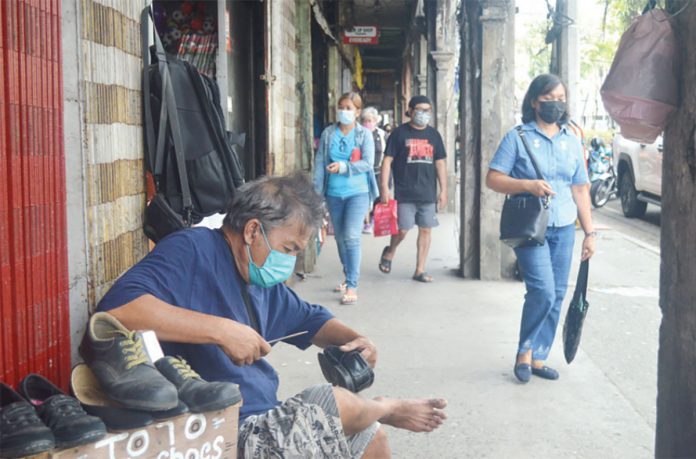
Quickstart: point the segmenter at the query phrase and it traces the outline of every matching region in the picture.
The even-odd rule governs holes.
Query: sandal
[[[426,272],[422,272],[422,273],[413,276],[412,279],[416,281],[425,283],[429,283],[433,282],[433,277],[431,276]]]
[[[341,305],[353,305],[357,303],[358,299],[357,295],[355,294],[344,294],[340,302]]]
[[[388,274],[391,272],[391,268],[392,260],[385,259],[385,255],[387,251],[389,251],[390,246],[386,246],[383,250],[379,263],[379,268],[381,272]]]
[[[345,293],[347,287],[345,282],[340,284],[336,287],[335,287],[333,291],[336,293]]]

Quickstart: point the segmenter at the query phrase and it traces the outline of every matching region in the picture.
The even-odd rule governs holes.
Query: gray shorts
[[[311,387],[284,402],[280,405],[265,413],[249,416],[239,428],[238,445],[238,455],[239,459],[294,458],[324,458],[328,459],[351,458],[360,458],[371,442],[380,425],[376,422],[362,432],[346,437],[343,431],[331,384],[323,384]]]
[[[399,202],[397,211],[398,219],[398,226],[400,230],[410,230],[415,225],[421,228],[431,228],[439,225],[436,214],[436,203],[405,203]]]

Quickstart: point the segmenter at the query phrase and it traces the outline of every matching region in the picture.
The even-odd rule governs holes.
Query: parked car
[[[616,134],[613,141],[614,158],[618,180],[618,187],[622,210],[625,216],[631,218],[640,218],[645,214],[648,203],[661,206],[661,196],[663,140],[660,135],[653,144],[642,144],[628,140],[619,134]]]

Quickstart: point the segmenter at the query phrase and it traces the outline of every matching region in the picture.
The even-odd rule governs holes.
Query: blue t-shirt
[[[564,125],[559,132],[552,138],[547,137],[534,121],[521,126],[523,131],[545,181],[549,183],[556,194],[551,199],[549,220],[548,225],[559,227],[573,224],[577,216],[577,208],[572,195],[571,186],[589,183],[582,147],[579,139]],[[512,129],[505,136],[489,165],[490,169],[496,170],[517,179],[538,179],[534,168],[516,129]]]
[[[202,313],[225,317],[250,326],[249,317],[240,290],[244,282],[237,269],[228,245],[220,231],[203,228],[193,228],[176,232],[159,242],[154,250],[117,280],[98,305],[98,310],[105,311],[121,306],[145,294],[150,294],[167,303]],[[209,381],[231,381],[239,384],[243,398],[240,419],[270,410],[277,405],[278,375],[264,358],[251,365],[237,367],[217,345],[161,342],[164,354],[182,356],[202,378]],[[248,290],[259,324],[261,336],[269,340],[302,331],[309,333],[284,341],[301,349],[309,347],[314,336],[326,321],[334,317],[325,308],[302,301],[292,290],[283,284],[268,288],[249,285]]]
[[[369,192],[367,177],[367,173],[360,173],[358,174],[330,174],[328,184],[327,195],[332,197],[345,198]],[[344,162],[349,163],[352,152],[356,148],[355,137],[356,129],[352,129],[348,134],[344,135],[341,130],[337,128],[331,140],[329,148],[329,157],[331,162]]]

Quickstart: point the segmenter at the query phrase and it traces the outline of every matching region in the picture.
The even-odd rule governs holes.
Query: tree
[[[696,140],[696,4],[691,0],[667,0],[667,10],[676,15],[671,19],[679,43],[681,106],[669,122],[665,132],[662,192],[662,217],[660,301],[663,316],[660,331],[660,344],[658,362],[657,422],[655,455],[660,458],[685,457],[696,457],[696,236]]]

